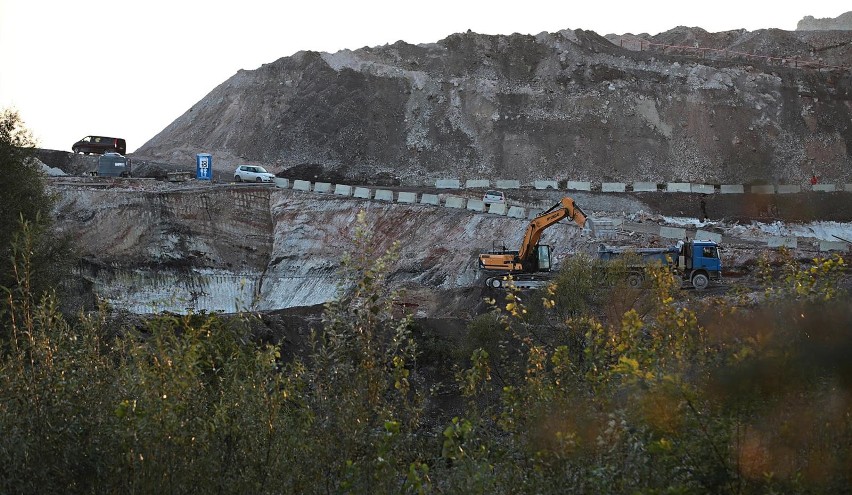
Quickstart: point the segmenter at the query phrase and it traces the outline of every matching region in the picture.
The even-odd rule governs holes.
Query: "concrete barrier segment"
[[[498,189],[520,189],[520,181],[516,180],[497,180],[495,183],[495,187]]]
[[[296,190],[310,192],[311,190],[311,184],[309,181],[301,180],[294,180],[293,185],[293,189]]]
[[[605,182],[601,184],[601,192],[611,192],[622,193],[626,191],[626,184],[624,183]]]
[[[537,190],[544,190],[550,188],[558,191],[558,182],[554,180],[537,180],[533,182],[533,187]]]
[[[820,252],[824,252],[837,251],[844,252],[848,250],[851,245],[848,243],[841,241],[827,241],[821,240],[819,243],[819,248]]]
[[[334,195],[347,196],[352,196],[353,190],[352,186],[348,185],[340,184],[336,184],[334,190]]]
[[[775,194],[775,185],[752,185],[750,188],[752,194]]]
[[[385,201],[394,201],[393,191],[389,190],[385,190],[377,189],[374,194],[374,200]]]
[[[416,198],[417,194],[413,192],[398,192],[397,202],[402,203],[407,203],[412,204],[416,203]]]
[[[652,182],[634,182],[631,189],[635,192],[657,192],[658,188],[657,184]]]
[[[436,205],[434,206],[440,205],[440,199],[438,195],[425,193],[421,195],[420,203],[423,204]]]
[[[460,189],[460,181],[457,179],[440,179],[436,181],[435,187],[439,189]]]
[[[475,189],[480,188],[485,189],[490,188],[490,180],[484,179],[468,179],[465,183],[465,189]]]
[[[511,206],[508,211],[507,216],[514,218],[526,218],[526,213],[523,207],[516,206]]]
[[[444,201],[444,205],[449,208],[464,209],[466,204],[466,199],[462,197],[454,196],[447,196]]]
[[[774,236],[767,239],[767,247],[772,248],[779,248],[784,247],[792,249],[797,249],[797,237],[792,237]]]
[[[488,213],[491,214],[502,215],[506,215],[507,211],[507,205],[504,203],[491,203],[488,208]]]
[[[777,194],[792,194],[801,192],[801,185],[777,185]]]
[[[666,192],[683,192],[687,193],[691,192],[691,183],[675,182],[671,182],[666,184]]]
[[[362,187],[356,187],[353,194],[355,198],[364,199],[370,199],[372,193],[371,189]]]
[[[722,234],[718,234],[718,233],[700,230],[697,230],[694,239],[699,240],[708,240],[720,244],[722,243]]]
[[[836,192],[837,190],[836,185],[834,184],[816,184],[812,186],[812,190],[815,192]]]
[[[587,191],[591,191],[591,182],[585,181],[567,181],[566,189],[571,190]]]
[[[275,186],[279,188],[285,188],[285,189],[290,187],[289,179],[285,178],[280,178],[276,177],[274,180]]]
[[[711,194],[715,193],[715,186],[708,184],[691,184],[690,189],[692,193]]]
[[[745,191],[744,185],[720,185],[720,194],[743,194]]]
[[[329,183],[322,182],[318,182],[314,184],[313,191],[317,193],[327,193],[331,191],[331,184]]]
[[[487,209],[485,204],[482,200],[472,199],[468,199],[466,208],[469,210],[479,212],[483,212]]]

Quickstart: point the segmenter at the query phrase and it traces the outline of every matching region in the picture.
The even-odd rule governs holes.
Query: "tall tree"
[[[35,140],[15,110],[5,109],[0,113],[0,196],[2,203],[0,210],[0,287],[13,288],[19,284],[13,269],[16,258],[19,262],[23,254],[29,262],[28,274],[33,295],[37,297],[45,290],[55,288],[63,276],[64,268],[68,266],[68,242],[56,236],[51,227],[51,209],[54,203],[52,195],[47,190],[43,174],[34,158]],[[24,232],[28,238],[22,239]]]

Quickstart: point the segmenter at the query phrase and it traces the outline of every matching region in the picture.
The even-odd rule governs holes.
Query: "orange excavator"
[[[506,276],[511,276],[513,286],[520,288],[534,288],[544,286],[548,281],[534,275],[541,272],[549,272],[551,267],[552,246],[539,244],[543,232],[548,228],[564,219],[569,218],[582,228],[586,227],[588,221],[591,227],[591,221],[570,197],[565,197],[561,201],[532,220],[527,227],[520,249],[516,251],[500,250],[479,255],[479,268],[496,275],[487,278],[485,284],[490,287],[500,288],[507,283]]]

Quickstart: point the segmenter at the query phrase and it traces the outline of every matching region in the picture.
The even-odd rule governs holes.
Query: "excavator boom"
[[[527,227],[520,247],[517,252],[507,251],[496,253],[479,254],[479,267],[488,271],[502,272],[510,274],[521,273],[532,273],[540,270],[540,259],[538,243],[544,231],[564,218],[569,218],[582,228],[586,225],[587,217],[583,211],[577,206],[572,198],[566,196],[558,203],[532,220]],[[549,270],[549,259],[547,265]]]

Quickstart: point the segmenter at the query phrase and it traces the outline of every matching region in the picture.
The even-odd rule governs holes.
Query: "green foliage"
[[[8,109],[0,112],[0,195],[3,199],[3,206],[0,210],[0,287],[15,288],[19,277],[14,274],[22,268],[12,266],[13,260],[28,262],[30,290],[38,295],[57,289],[60,282],[70,269],[70,243],[68,239],[57,234],[51,227],[51,209],[55,199],[47,191],[43,176],[33,160],[34,140],[16,112]]]

